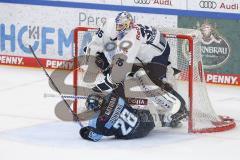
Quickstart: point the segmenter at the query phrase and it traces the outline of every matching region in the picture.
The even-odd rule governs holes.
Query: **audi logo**
[[[202,8],[215,9],[217,7],[217,3],[214,1],[200,1],[199,4],[200,7]]]
[[[134,3],[137,4],[150,4],[151,0],[134,0]]]

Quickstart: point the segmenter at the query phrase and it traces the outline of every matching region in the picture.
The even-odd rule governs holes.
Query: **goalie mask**
[[[125,11],[120,13],[119,13],[116,18],[115,20],[116,26],[116,30],[119,32],[124,32],[126,30],[130,29],[133,23],[133,19],[131,14]]]
[[[88,111],[89,110],[93,110],[95,111],[99,110],[101,106],[103,101],[103,97],[97,94],[90,94],[87,99],[85,105]]]

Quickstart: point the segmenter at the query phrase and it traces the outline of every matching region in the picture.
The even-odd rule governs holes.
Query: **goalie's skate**
[[[182,127],[183,125],[182,121],[184,118],[178,120],[174,119],[172,119],[172,115],[159,115],[160,119],[162,123],[162,127],[165,127],[178,128]]]
[[[170,113],[170,112],[163,114],[159,114],[159,117],[162,123],[162,127],[166,127],[179,128],[183,126],[182,121],[188,118],[188,112],[185,106],[182,106],[178,112],[174,114]]]

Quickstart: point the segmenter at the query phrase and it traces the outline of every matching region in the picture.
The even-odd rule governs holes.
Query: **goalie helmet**
[[[87,109],[88,110],[92,110],[96,111],[100,109],[101,106],[103,101],[103,97],[101,95],[95,94],[90,94],[87,99],[85,105]]]
[[[119,32],[124,32],[126,30],[130,29],[133,23],[133,19],[131,14],[128,12],[124,11],[124,12],[119,13],[117,16],[115,20],[116,26],[116,30]]]

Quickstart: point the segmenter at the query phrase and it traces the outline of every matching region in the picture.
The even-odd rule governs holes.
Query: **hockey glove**
[[[81,128],[79,132],[82,138],[92,141],[97,142],[95,141],[99,141],[102,137],[102,135],[97,133],[93,130],[95,130],[95,128],[89,126]]]
[[[95,53],[97,54],[95,62],[98,67],[102,70],[103,70],[103,71],[109,67],[109,63],[103,52],[99,52]]]

